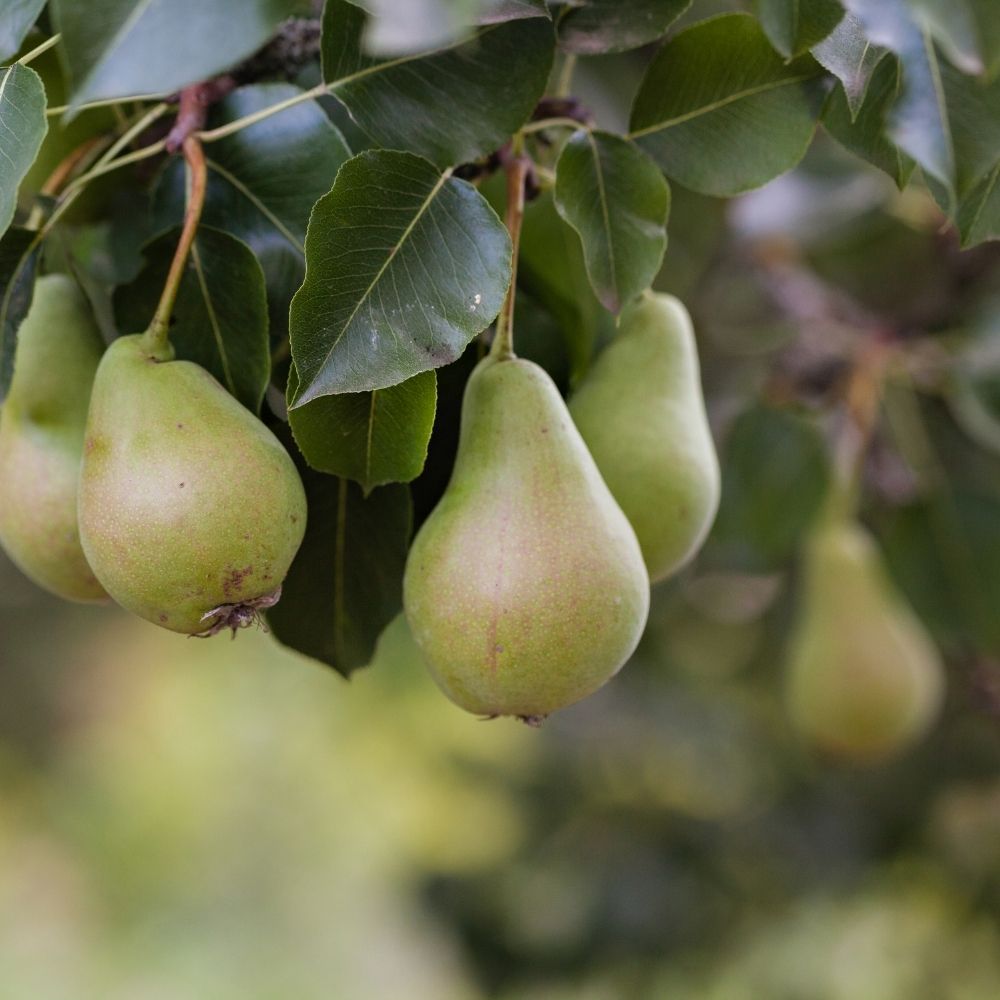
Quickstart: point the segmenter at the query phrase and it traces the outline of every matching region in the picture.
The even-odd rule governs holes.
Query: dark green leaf
[[[285,580],[281,601],[267,613],[267,620],[279,642],[328,665],[345,676],[369,663],[379,635],[402,607],[402,579],[412,521],[411,504],[408,487],[397,485],[380,488],[365,499],[359,486],[303,468],[302,473],[310,510],[305,538]]]
[[[943,84],[955,155],[956,175],[956,189],[959,197],[965,196],[1000,160],[1000,80],[988,81],[964,75],[950,65],[941,66]]]
[[[991,78],[995,77],[1000,70],[1000,20],[997,16],[996,0],[967,0],[977,27],[980,49],[986,74]]]
[[[304,244],[309,215],[315,202],[330,189],[340,165],[351,155],[345,141],[318,104],[309,100],[204,147],[209,175],[203,222],[236,236],[251,248],[262,266],[267,287],[272,333],[280,335],[286,331],[289,302],[304,277]],[[261,84],[238,89],[212,110],[208,126],[217,127],[298,94],[299,89],[286,84]],[[179,224],[183,217],[185,197],[185,165],[177,158],[166,166],[154,196],[154,213],[157,229]]]
[[[980,182],[963,197],[959,203],[956,220],[961,236],[963,247],[970,247],[987,240],[1000,239],[1000,161],[994,168],[982,178]]]
[[[270,373],[265,290],[261,269],[250,249],[235,237],[206,226],[200,226],[175,303],[170,338],[178,357],[203,365],[235,397],[254,413],[259,409]],[[132,334],[147,328],[171,263],[179,232],[171,229],[144,248],[147,265],[134,281],[117,289],[114,300],[119,329]]]
[[[562,217],[579,233],[592,287],[603,305],[614,314],[650,285],[660,266],[666,246],[666,223],[669,211],[669,188],[655,164],[636,145],[609,133],[580,130],[565,145],[558,160],[555,193],[556,205]]]
[[[602,334],[611,328],[610,317],[595,296],[588,279],[580,238],[557,212],[552,194],[547,193],[527,205],[519,252],[518,281],[557,319],[570,360],[572,378],[579,378],[588,368],[594,345]]]
[[[5,0],[0,11],[0,62],[5,61],[18,52],[25,38],[45,5],[46,0]]]
[[[650,66],[634,102],[631,121],[632,137],[655,158],[667,175],[698,192],[731,196],[761,185],[794,166],[804,154],[812,136],[819,109],[815,85],[819,68],[808,55],[787,64],[773,49],[756,20],[746,14],[731,14],[703,21],[679,33],[665,45]]]
[[[889,174],[901,189],[906,185],[914,168],[914,161],[904,154],[885,134],[887,116],[899,92],[899,65],[894,56],[888,56],[879,63],[870,83],[868,95],[857,119],[852,118],[845,91],[839,88],[831,92],[823,114],[823,125],[832,136],[848,150]]]
[[[0,71],[0,235],[9,227],[15,211],[18,186],[34,161],[47,130],[45,90],[40,77],[30,68],[15,64]]]
[[[327,394],[385,388],[457,359],[468,342],[497,316],[510,280],[511,246],[508,232],[489,205],[473,187],[407,152],[370,150],[343,164],[332,191],[318,202],[311,217],[306,241],[307,275],[293,301],[290,318],[291,347],[302,385],[293,406]]]
[[[709,541],[709,555],[716,561],[731,566],[754,571],[776,569],[792,556],[826,496],[829,479],[829,462],[823,437],[811,423],[785,412],[760,406],[743,413],[732,427],[722,451],[723,487],[719,513]]]
[[[415,152],[444,167],[475,159],[498,148],[526,121],[545,90],[555,48],[551,23],[541,18],[510,21],[484,27],[467,40],[437,52],[380,61],[364,54],[361,43],[365,14],[346,0],[328,0],[324,11],[322,43],[324,78],[358,124],[381,146]]]
[[[643,46],[660,38],[674,21],[690,6],[691,0],[633,0],[626,2],[619,0],[579,0],[566,6],[557,23],[557,36],[560,46],[567,51],[587,55],[625,51]]]
[[[170,93],[229,68],[262,46],[282,21],[296,13],[309,13],[308,0],[107,0],[52,0],[53,15],[62,36],[62,48],[69,78],[73,81],[72,109],[90,101],[143,94]]]
[[[779,52],[787,58],[798,56],[827,37],[844,17],[844,9],[839,0],[754,0],[754,11],[770,41]]]
[[[852,118],[857,116],[864,101],[870,80],[876,65],[885,54],[885,50],[872,44],[864,32],[862,25],[853,14],[847,13],[831,34],[812,49],[813,56],[841,82]]]
[[[410,482],[422,472],[434,421],[437,395],[435,371],[421,373],[397,385],[369,392],[324,396],[289,411],[289,421],[296,443],[311,467],[321,472],[345,477],[360,483],[366,495],[375,487],[395,482]],[[298,376],[293,366],[288,381],[288,400],[293,399],[298,387]]]
[[[870,40],[895,52],[902,65],[902,92],[890,111],[888,122],[889,137],[943,187],[950,202],[954,194],[954,157],[938,58],[927,29],[919,24],[905,0],[843,0],[848,9],[857,16]]]
[[[37,252],[34,248],[36,233],[14,226],[0,238],[0,403],[5,398],[11,382],[18,329],[31,304],[37,260]]]

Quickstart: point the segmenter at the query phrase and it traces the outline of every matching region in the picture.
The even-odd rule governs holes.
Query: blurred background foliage
[[[176,997],[561,1000],[992,1000],[1000,995],[1000,447],[1000,246],[962,252],[931,198],[916,185],[903,192],[821,132],[802,166],[761,190],[726,204],[673,186],[669,252],[656,286],[682,296],[696,317],[709,410],[722,457],[724,495],[715,531],[695,565],[655,592],[649,629],[633,661],[607,689],[532,731],[505,720],[484,724],[451,707],[431,684],[400,618],[384,633],[373,664],[347,683],[251,631],[234,642],[185,640],[112,611],[71,608],[49,599],[0,563],[0,998],[154,1000]],[[866,467],[860,510],[881,544],[893,576],[941,645],[949,668],[947,709],[928,738],[900,758],[864,769],[815,756],[791,732],[781,698],[785,649],[796,602],[802,540],[823,499],[845,409],[845,386],[876,344],[892,354]],[[587,358],[579,344],[609,336],[609,322],[586,292],[545,270],[565,233],[547,195],[531,205],[525,235],[518,349],[543,362],[566,387]],[[581,60],[575,90],[604,127],[620,129],[647,52]],[[416,492],[418,514],[444,482],[433,461]],[[453,412],[463,379],[443,373],[442,413]],[[454,423],[444,422],[431,452],[453,449]]]

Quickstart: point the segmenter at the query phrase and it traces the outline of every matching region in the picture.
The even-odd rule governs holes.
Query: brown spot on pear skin
[[[232,597],[238,593],[242,586],[244,581],[253,571],[253,566],[247,566],[241,569],[231,569],[226,575],[223,581],[223,592],[226,597]]]

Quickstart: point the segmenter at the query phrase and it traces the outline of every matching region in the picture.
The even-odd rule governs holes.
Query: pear
[[[915,741],[928,729],[939,709],[944,692],[943,669],[938,652],[918,618],[892,586],[871,536],[858,524],[843,518],[825,519],[809,540],[804,555],[804,591],[799,616],[791,636],[786,695],[792,720],[800,731],[820,748],[837,755],[867,761],[888,757]]]
[[[305,492],[292,460],[277,438],[198,364],[151,354],[142,335],[121,337],[109,347],[97,371],[87,424],[79,494],[79,524],[84,551],[99,580],[119,604],[151,622],[180,633],[205,635],[252,624],[260,610],[276,603],[282,582],[303,537],[306,519]]]
[[[458,453],[446,491],[418,533],[408,557],[404,579],[404,607],[413,635],[441,689],[460,707],[483,716],[515,716],[532,723],[594,692],[618,671],[636,647],[649,611],[649,583],[635,534],[602,479],[550,377],[538,365],[522,359],[486,357],[475,367],[464,393]]]
[[[670,295],[648,293],[623,311],[618,334],[593,365],[570,401],[570,412],[610,489],[636,531],[651,580],[656,583],[674,573],[694,556],[710,529],[718,507],[720,490],[719,464],[707,420],[701,389],[696,344],[690,318],[683,304]]]
[[[16,565],[36,583],[63,598],[84,602],[107,600],[106,594],[89,567],[80,544],[77,520],[77,487],[88,404],[92,383],[104,346],[84,295],[69,276],[54,274],[37,279],[32,304],[19,329],[12,385],[0,411],[0,543]]]

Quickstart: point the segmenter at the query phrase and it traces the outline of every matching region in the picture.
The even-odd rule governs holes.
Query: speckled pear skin
[[[90,391],[104,346],[85,297],[72,279],[64,275],[46,275],[37,280],[31,307],[19,330],[13,381],[0,412],[0,543],[16,565],[37,584],[62,598],[83,602],[107,601],[107,596],[88,565],[80,543],[77,521],[77,487]]]
[[[436,681],[451,700],[468,711],[482,716],[515,716],[533,722],[596,691],[622,667],[639,641],[649,610],[649,582],[633,530],[608,490],[575,427],[555,385],[542,368],[524,359],[482,359],[468,381],[463,402],[460,441],[454,470],[446,492],[417,535],[408,558],[404,580],[404,606],[410,627]]]
[[[110,345],[96,375],[88,419],[79,493],[79,518],[84,551],[99,580],[118,603],[143,618],[176,632],[199,635],[210,624],[202,616],[221,605],[246,605],[277,591],[303,538],[306,521],[306,502],[302,483],[289,455],[274,435],[199,365],[186,361],[156,361],[148,355],[140,336],[125,336]]]
[[[675,573],[695,555],[710,530],[718,508],[720,492],[719,465],[703,402],[696,343],[690,318],[682,302],[666,294],[648,294],[631,305],[622,314],[619,332],[588,372],[570,402],[570,411],[607,484],[636,531],[651,580],[655,583]]]
[[[805,736],[823,750],[842,757],[871,762],[898,753],[925,733],[938,713],[943,696],[944,674],[939,654],[918,618],[894,588],[884,569],[877,548],[868,533],[854,522],[835,520],[820,525],[805,549],[804,585],[799,616],[790,641],[786,697],[793,722]]]

